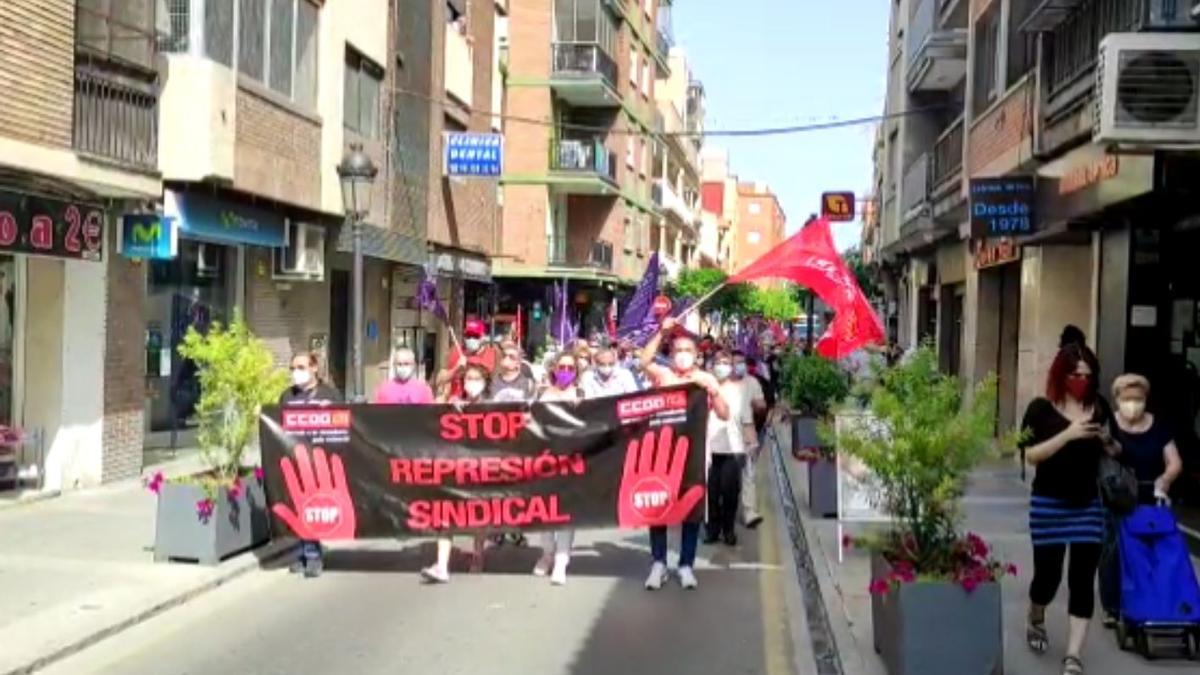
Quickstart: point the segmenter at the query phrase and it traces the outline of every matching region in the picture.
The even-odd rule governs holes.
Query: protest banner
[[[265,409],[259,422],[267,498],[277,532],[290,530],[303,540],[385,538],[466,532],[613,527],[638,528],[700,520],[703,514],[707,393],[695,384],[614,397],[567,403],[396,406],[363,404]]]

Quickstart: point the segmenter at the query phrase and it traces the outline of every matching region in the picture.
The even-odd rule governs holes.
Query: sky
[[[675,0],[672,16],[676,44],[686,50],[693,76],[705,85],[707,130],[777,127],[874,116],[884,109],[889,4],[884,0]],[[821,192],[851,190],[861,197],[871,186],[874,125],[868,125],[787,135],[740,138],[710,138],[707,143],[729,151],[731,171],[742,181],[765,181],[777,195],[788,219],[788,234],[799,228],[811,213],[818,212]],[[841,250],[858,243],[861,222],[834,224],[835,241]]]

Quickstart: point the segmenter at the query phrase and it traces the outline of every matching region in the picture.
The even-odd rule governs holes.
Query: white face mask
[[[471,398],[477,398],[482,394],[486,386],[484,382],[477,380],[472,380],[464,383],[464,392]]]
[[[466,350],[473,353],[478,351],[481,346],[481,340],[477,338],[466,338],[464,341],[464,345]]]
[[[673,362],[677,370],[684,371],[690,370],[695,364],[696,358],[696,354],[691,352],[678,352],[673,357]]]
[[[291,371],[292,381],[293,385],[297,387],[302,387],[308,385],[311,381],[312,376],[308,370],[300,369],[295,369]]]
[[[606,379],[612,375],[614,371],[614,366],[610,365],[599,365],[596,369],[598,374],[602,377]]]
[[[1119,402],[1119,409],[1121,414],[1126,420],[1135,421],[1141,418],[1145,411],[1145,401],[1141,400],[1124,400]]]
[[[411,365],[399,365],[395,367],[396,378],[401,381],[407,381],[413,377],[415,367]]]
[[[713,371],[715,376],[720,380],[724,380],[730,377],[732,370],[732,368],[729,364],[722,363],[715,365]]]

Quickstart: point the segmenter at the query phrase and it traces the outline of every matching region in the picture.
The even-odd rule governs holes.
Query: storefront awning
[[[364,256],[397,263],[418,266],[423,266],[427,261],[426,246],[423,240],[391,229],[367,224],[362,224],[362,251]],[[343,226],[340,230],[337,242],[337,251],[344,253],[353,253],[353,227]]]

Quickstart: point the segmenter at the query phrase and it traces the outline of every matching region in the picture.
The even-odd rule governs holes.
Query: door
[[[1017,382],[1021,289],[1021,263],[1011,263],[1003,266],[998,273],[1000,282],[999,299],[999,329],[996,370],[997,379],[998,431],[1005,432],[1015,428],[1018,422],[1017,399]]]
[[[344,270],[333,270],[331,278],[330,329],[328,349],[328,370],[330,383],[340,391],[345,392],[350,323],[349,310],[351,304],[350,273]]]

